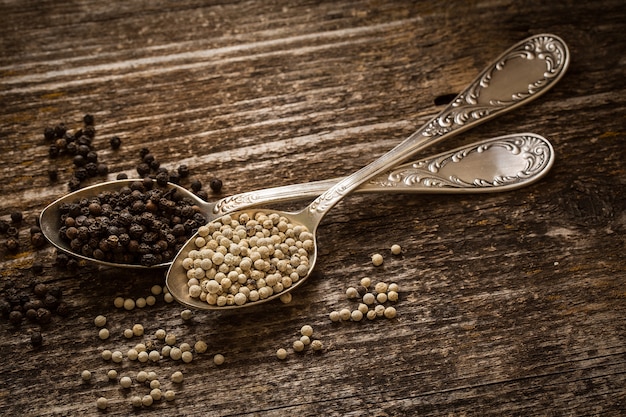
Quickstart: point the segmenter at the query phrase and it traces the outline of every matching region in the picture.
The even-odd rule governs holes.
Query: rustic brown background
[[[0,323],[0,415],[98,415],[95,398],[109,398],[107,414],[312,416],[515,415],[618,416],[626,409],[625,140],[626,8],[622,0],[582,1],[468,1],[446,2],[370,1],[99,1],[7,0],[0,2],[0,217],[21,209],[26,217],[20,227],[21,250],[15,255],[5,251],[6,236],[0,236],[1,291],[11,286],[28,289],[35,278],[61,287],[73,313],[42,328],[44,347],[31,349],[28,335],[40,327],[26,322],[18,330],[4,319]],[[71,128],[79,127],[84,113],[95,115],[99,156],[110,165],[110,179],[122,171],[133,174],[141,147],[148,147],[168,169],[185,162],[205,185],[216,176],[224,181],[223,195],[261,188],[348,174],[395,145],[438,111],[435,98],[460,91],[492,58],[528,35],[545,32],[560,35],[570,46],[573,61],[564,79],[540,100],[437,147],[441,150],[491,136],[531,130],[552,140],[558,159],[551,173],[539,183],[516,192],[473,196],[358,195],[348,198],[328,215],[318,233],[322,251],[315,276],[296,292],[292,304],[273,303],[241,312],[197,313],[189,324],[180,320],[180,306],[159,301],[155,307],[123,313],[111,305],[115,296],[145,296],[151,285],[163,282],[163,272],[139,273],[85,266],[76,274],[55,267],[52,247],[34,250],[28,244],[29,229],[41,208],[66,192],[72,162],[59,158],[60,179],[51,183],[46,173],[50,163],[43,128],[63,121]],[[163,360],[157,365],[109,364],[98,356],[103,348],[126,350],[139,340],[125,341],[120,332],[134,323],[143,323],[150,335],[159,327],[177,334],[180,341],[206,340],[210,349],[189,365]],[[348,305],[343,292],[365,275],[401,285],[397,319],[334,324],[327,317],[330,310]],[[104,377],[110,367],[128,376],[143,368],[156,370],[164,389],[175,387],[176,402],[157,402],[148,410],[132,411],[129,396],[148,392],[140,385],[127,392]],[[311,324],[326,347],[322,353],[291,354],[283,363],[273,355],[278,347],[289,347],[303,324]],[[92,321],[99,314],[107,315],[113,336],[102,343]],[[172,386],[167,377],[177,369],[187,376],[182,386]],[[368,260],[375,251],[385,255],[385,265],[375,269]],[[36,278],[28,267],[36,260],[44,263],[44,273]],[[402,257],[391,257],[388,247],[396,242],[404,247]],[[115,135],[122,137],[122,148],[111,151],[107,141]],[[215,353],[223,353],[227,362],[218,368],[210,360]],[[88,384],[79,379],[83,368],[95,374]]]

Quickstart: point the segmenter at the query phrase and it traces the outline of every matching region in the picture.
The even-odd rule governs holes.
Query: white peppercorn
[[[125,299],[123,305],[124,309],[129,311],[134,309],[135,307],[135,301],[129,298],[127,299]]]
[[[162,396],[162,393],[160,389],[159,388],[155,388],[150,391],[150,396],[156,401],[157,401],[161,400]]]
[[[153,362],[157,362],[159,361],[161,357],[159,352],[155,350],[153,350],[149,352],[148,356],[149,360]]]
[[[319,340],[315,340],[311,342],[311,347],[314,351],[318,351],[322,349],[323,347],[323,343]]]
[[[224,356],[221,354],[216,354],[215,356],[214,354],[213,362],[218,366],[223,364],[225,360]]]
[[[175,392],[172,390],[166,390],[164,394],[164,399],[167,401],[173,401],[175,398]]]
[[[141,397],[137,396],[132,396],[131,399],[131,403],[133,407],[138,408],[142,406],[142,401]]]
[[[182,352],[191,351],[191,347],[188,343],[184,342],[179,345],[179,348]]]
[[[150,381],[156,380],[158,378],[156,372],[153,371],[149,371],[147,374],[147,380]]]
[[[171,376],[170,378],[173,383],[182,383],[184,378],[182,372],[178,371],[175,371]]]
[[[357,298],[359,294],[358,293],[357,289],[353,287],[348,287],[346,290],[346,297],[349,299],[353,299]]]
[[[311,337],[313,334],[313,328],[309,325],[303,325],[300,331],[302,336],[306,336]]]
[[[146,305],[149,306],[154,306],[156,303],[156,298],[154,296],[150,295],[151,296],[146,297]]]
[[[151,294],[155,296],[159,295],[162,293],[163,289],[160,285],[153,285],[151,288]]]
[[[360,280],[361,287],[362,286],[368,288],[371,284],[371,279],[367,277],[365,277]]]
[[[81,373],[81,378],[85,381],[89,381],[91,378],[91,372],[88,370],[83,370]]]
[[[369,305],[373,304],[376,300],[376,296],[375,298],[374,294],[367,292],[369,293],[364,294],[362,298],[363,303],[367,304],[365,305]]]
[[[292,294],[288,292],[283,294],[279,297],[280,301],[284,304],[289,304],[292,300]]]
[[[192,352],[188,351],[183,351],[185,352],[182,352],[181,358],[184,363],[189,363],[193,360],[193,356]]]
[[[155,337],[159,340],[164,340],[166,336],[166,334],[165,330],[161,329],[157,329],[155,333]]]
[[[305,347],[304,343],[300,340],[297,340],[293,342],[293,350],[296,352],[301,352],[303,351]]]
[[[362,303],[359,303],[358,307],[358,311],[360,311],[363,315],[366,314],[369,309],[369,308],[366,304]]]
[[[206,343],[205,342],[200,340],[201,341],[197,341],[194,345],[194,351],[197,353],[201,354],[206,352],[208,347]]]
[[[132,329],[126,328],[123,333],[124,337],[129,339],[133,337],[134,335]]]
[[[137,382],[142,383],[144,383],[148,378],[148,373],[145,371],[139,371],[136,376],[136,378]]]
[[[143,343],[139,343],[135,345],[135,349],[138,352],[146,351],[147,349],[146,345]]]
[[[386,293],[382,292],[376,295],[376,301],[381,304],[386,302],[388,300],[388,296]]]
[[[96,405],[98,409],[103,410],[107,408],[108,406],[108,400],[104,397],[99,397],[96,402]]]
[[[135,299],[135,306],[138,308],[144,308],[147,304],[146,299],[142,297]]]
[[[399,291],[399,287],[397,283],[390,283],[388,287],[388,291],[393,291],[397,292]]]
[[[332,311],[329,314],[330,321],[337,322],[341,320],[341,316],[339,312],[337,311]]]
[[[118,351],[114,351],[112,354],[111,358],[113,362],[118,363],[122,362],[123,358],[123,356],[122,352]]]
[[[106,325],[106,321],[107,321],[106,317],[102,315],[98,315],[94,320],[94,323],[96,327],[103,327]]]
[[[401,246],[397,244],[393,244],[391,247],[391,253],[394,255],[399,255],[401,252]]]
[[[159,383],[158,379],[157,379],[150,381],[149,385],[151,389],[160,388],[161,386],[160,381]]]
[[[137,356],[138,361],[142,363],[146,363],[149,359],[149,353],[146,351],[140,351],[142,352],[138,352],[138,358]]]
[[[116,370],[112,369],[107,372],[107,376],[109,380],[113,380],[117,379],[118,374]]]
[[[122,376],[124,377],[120,378],[119,383],[121,387],[127,389],[131,387],[132,386],[132,382],[131,378],[127,376]]]
[[[389,291],[387,294],[387,299],[392,302],[397,302],[399,297],[399,294],[395,291]]]
[[[123,297],[116,297],[114,300],[114,306],[117,308],[122,308],[124,305],[124,301],[125,301]]]
[[[396,315],[396,310],[394,307],[388,306],[390,307],[385,308],[384,312],[384,316],[389,319],[391,319],[395,317]]]
[[[376,311],[374,310],[369,310],[366,315],[366,317],[370,320],[374,320],[377,316]]]
[[[153,397],[149,395],[144,395],[142,398],[142,405],[148,407],[152,405],[154,401]]]
[[[311,340],[309,336],[304,335],[300,337],[300,341],[305,345],[309,345],[311,342]]]
[[[375,286],[375,291],[378,293],[386,293],[388,286],[385,282],[377,282]]]
[[[161,354],[164,357],[169,357],[171,352],[172,347],[168,345],[166,345],[162,347]]]
[[[109,330],[106,328],[101,328],[99,331],[98,335],[101,340],[105,340],[109,338],[110,334]]]
[[[384,315],[385,307],[382,305],[378,305],[374,308],[375,314],[376,312],[377,317],[381,317]]]
[[[103,350],[101,354],[102,359],[107,360],[111,360],[112,356],[112,352],[109,350]]]
[[[132,330],[133,334],[138,337],[144,335],[144,329],[143,325],[139,324],[135,324],[134,326],[133,324]]]
[[[174,300],[173,296],[169,293],[165,293],[167,294],[164,294],[164,300],[166,303],[170,303],[174,301]]]
[[[383,256],[377,253],[373,255],[372,256],[372,262],[374,266],[378,266],[382,265],[383,261]]]
[[[170,333],[171,334],[166,334],[165,338],[164,339],[165,343],[171,346],[175,344],[176,342],[176,337],[175,335]]]
[[[351,319],[354,321],[361,321],[363,317],[363,313],[360,310],[356,309],[358,310],[353,310],[351,313]]]
[[[177,347],[172,347],[172,348],[169,355],[172,360],[180,360],[182,357],[182,351]]]
[[[282,360],[286,359],[287,355],[287,351],[283,348],[281,348],[277,350],[276,355],[278,359]]]
[[[345,320],[350,320],[351,316],[351,312],[348,308],[344,308],[340,310],[339,313],[341,320],[347,321]]]
[[[192,311],[188,309],[181,311],[181,318],[186,321],[191,319],[193,315]]]

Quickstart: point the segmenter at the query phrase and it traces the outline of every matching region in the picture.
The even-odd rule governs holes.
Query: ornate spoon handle
[[[307,207],[307,215],[311,225],[317,225],[325,214],[346,195],[367,181],[423,149],[503,113],[511,110],[543,94],[561,78],[569,64],[569,52],[564,42],[555,35],[543,34],[530,37],[511,47],[480,73],[478,77],[441,112],[430,121],[386,154],[341,181],[322,194]]]
[[[378,175],[354,191],[357,192],[412,193],[445,193],[462,194],[507,191],[523,187],[535,182],[544,176],[552,166],[554,161],[554,152],[549,140],[532,133],[522,133],[488,139],[420,160],[402,165]],[[254,206],[316,197],[341,180],[341,178],[326,180],[251,191],[223,198],[215,203],[212,212],[216,216]]]

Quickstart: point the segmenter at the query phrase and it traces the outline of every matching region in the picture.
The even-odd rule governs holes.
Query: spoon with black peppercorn
[[[317,259],[316,231],[324,216],[342,199],[361,185],[419,151],[518,106],[523,102],[541,95],[561,78],[569,63],[569,52],[563,41],[554,35],[545,34],[531,37],[511,47],[486,68],[471,84],[436,116],[397,146],[373,162],[335,184],[299,212],[283,212],[270,209],[256,208],[229,213],[198,229],[197,233],[178,253],[167,273],[166,284],[173,297],[182,304],[201,309],[224,309],[251,306],[283,296],[299,286],[310,276]]]
[[[230,212],[267,203],[273,203],[317,197],[341,179],[333,179],[258,190],[230,196],[214,202],[206,202],[184,188],[171,183],[161,186],[154,180],[129,179],[107,182],[87,187],[67,195],[51,204],[41,212],[40,222],[43,233],[58,249],[89,261],[124,268],[148,268],[169,266],[175,254],[200,226]],[[538,135],[524,132],[480,141],[443,153],[399,166],[384,172],[359,187],[356,192],[413,193],[461,193],[465,194],[508,191],[520,188],[536,182],[546,174],[553,164],[554,152],[549,141]],[[164,241],[156,240],[152,247],[140,246],[141,237],[133,232],[139,226],[139,234],[156,230]],[[114,210],[112,206],[119,205],[134,193],[143,196],[137,208],[134,201],[126,201],[127,207]],[[85,234],[84,238],[76,240],[80,230]],[[173,212],[167,207],[172,204],[176,206]],[[198,223],[192,227],[186,221]],[[186,218],[181,214],[190,210]],[[200,214],[201,219],[193,219]]]

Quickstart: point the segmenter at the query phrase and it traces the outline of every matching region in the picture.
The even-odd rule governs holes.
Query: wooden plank
[[[622,415],[626,402],[625,297],[624,96],[624,2],[448,2],[349,1],[319,2],[173,2],[5,1],[0,4],[0,219],[19,209],[25,216],[19,228],[20,251],[6,250],[7,235],[0,235],[1,299],[15,292],[30,294],[35,281],[59,287],[72,313],[43,326],[25,321],[17,328],[4,317],[0,321],[0,413],[4,415],[99,415],[96,398],[108,398],[107,416],[144,412],[131,407],[131,396],[148,394],[149,388],[137,382],[128,391],[105,377],[108,369],[134,378],[139,370],[156,371],[163,390],[174,389],[176,401],[158,401],[145,411],[161,415],[368,416],[442,415]],[[98,158],[108,164],[112,180],[120,171],[134,176],[140,150],[146,147],[170,170],[185,162],[206,186],[213,177],[224,180],[222,195],[349,174],[393,147],[438,111],[435,98],[460,91],[488,61],[525,36],[545,32],[557,33],[570,45],[573,63],[561,83],[540,100],[434,148],[433,153],[486,137],[530,130],[551,139],[559,159],[548,176],[538,183],[513,193],[474,195],[357,195],[347,198],[325,218],[319,232],[320,256],[315,274],[295,293],[291,304],[272,303],[248,310],[216,313],[196,312],[189,322],[179,317],[183,307],[158,299],[155,306],[128,312],[113,307],[114,297],[146,298],[152,285],[163,283],[164,271],[136,272],[84,264],[76,271],[55,267],[56,252],[48,245],[37,250],[30,245],[29,230],[43,206],[66,193],[73,166],[68,156],[50,160],[42,130],[63,121],[72,130],[81,127],[83,114],[95,115]],[[395,320],[331,323],[328,312],[357,305],[345,298],[345,290],[366,276],[378,281],[397,282],[401,290]],[[209,349],[187,365],[164,357],[158,363],[108,362],[99,357],[103,349],[126,351],[141,341],[164,345],[152,335],[161,328],[177,336],[178,344],[205,340]],[[310,324],[324,344],[323,352],[290,353],[284,362],[274,357],[277,348],[290,348],[303,324]],[[100,341],[93,319],[106,314],[111,337]],[[146,328],[146,336],[127,339],[121,333],[138,322]],[[35,331],[43,332],[44,346],[32,349],[29,336]],[[385,264],[375,268],[369,259],[374,252],[384,254]],[[179,369],[185,374],[184,384],[173,384],[168,377]],[[46,171],[55,163],[60,179],[51,183]],[[115,135],[123,140],[119,150],[111,150],[108,141]],[[400,243],[403,255],[391,256],[389,246]],[[211,361],[216,352],[227,360],[221,367]],[[85,368],[94,374],[88,383],[80,379]],[[35,274],[33,263],[41,263],[44,271]]]

